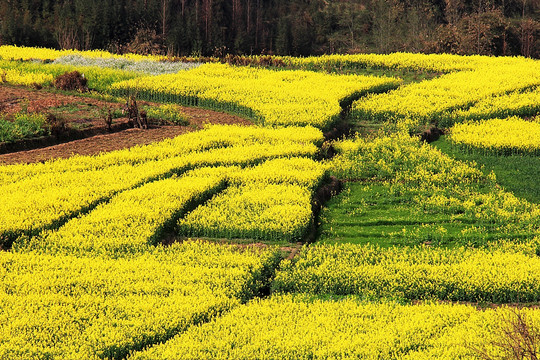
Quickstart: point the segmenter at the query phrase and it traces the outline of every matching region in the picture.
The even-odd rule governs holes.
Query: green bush
[[[173,123],[171,124],[183,126],[190,124],[188,119],[186,115],[182,112],[178,106],[171,104],[155,106],[145,106],[142,108],[146,111],[148,119],[160,122]]]
[[[12,142],[20,139],[33,137],[47,134],[48,132],[44,126],[46,122],[46,117],[42,114],[32,114],[21,112],[14,115],[13,121],[8,120],[4,117],[0,117],[0,142]]]

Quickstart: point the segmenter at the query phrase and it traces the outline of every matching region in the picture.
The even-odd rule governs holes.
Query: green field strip
[[[91,258],[57,254],[14,253],[0,252],[0,359],[25,359],[29,358],[59,360],[122,359],[132,352],[166,340],[194,325],[207,321],[258,295],[280,257],[274,250],[245,249],[199,242],[188,242],[166,248],[160,247],[151,252],[119,259],[100,257]]]
[[[424,244],[450,246],[463,245],[479,247],[501,239],[529,241],[539,235],[540,223],[540,209],[538,205],[519,198],[499,186],[496,175],[481,171],[474,162],[459,161],[426,144],[421,144],[413,138],[394,135],[367,140],[358,138],[334,143],[339,153],[329,162],[330,174],[348,180],[342,193],[327,203],[321,214],[320,240],[327,243],[344,242],[374,243],[383,246]],[[397,226],[391,223],[412,222],[418,224]],[[365,225],[377,224],[392,224],[376,226],[366,229]],[[366,238],[371,234],[373,239]]]
[[[475,161],[480,167],[485,174],[487,174],[493,171],[497,177],[497,183],[520,198],[523,198],[533,203],[540,204],[540,183],[539,178],[540,160],[540,156],[526,155],[511,155],[503,156],[496,154],[488,154],[480,151],[476,152],[466,151],[452,145],[444,136],[437,141],[431,144],[446,154],[460,161]]]
[[[483,219],[469,212],[464,213],[459,209],[449,209],[442,207],[423,208],[421,201],[412,199],[418,195],[415,190],[401,196],[393,194],[391,185],[373,185],[369,186],[359,183],[347,183],[343,192],[328,202],[322,212],[318,241],[329,244],[338,243],[356,243],[363,244],[370,243],[382,246],[427,244],[444,246],[469,245],[477,246],[497,240],[507,239],[512,240],[532,238],[535,234],[534,229],[530,229],[526,224],[510,226],[501,219]],[[509,226],[504,230],[505,225]]]

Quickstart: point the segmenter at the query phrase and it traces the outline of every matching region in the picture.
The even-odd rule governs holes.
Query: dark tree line
[[[261,54],[304,55],[331,53],[377,52],[384,53],[399,51],[426,52],[447,52],[465,54],[519,55],[540,57],[540,0],[254,0],[4,0],[0,0],[0,43],[59,48],[93,49],[97,48],[115,51],[133,51],[141,53],[167,53],[173,55]]]

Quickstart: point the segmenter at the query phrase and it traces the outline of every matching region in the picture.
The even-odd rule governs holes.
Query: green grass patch
[[[539,179],[540,169],[540,156],[526,155],[511,155],[503,156],[496,154],[488,154],[481,152],[467,151],[451,144],[444,136],[431,144],[437,148],[457,160],[468,161],[474,161],[481,166],[483,172],[487,174],[491,172],[495,173],[498,183],[506,190],[511,192],[518,197],[523,198],[531,202],[540,203],[540,183]]]
[[[0,142],[13,142],[17,140],[39,136],[47,133],[45,116],[41,114],[31,114],[23,112],[19,112],[14,115],[12,121],[5,118],[4,116],[0,115]]]
[[[471,246],[482,246],[494,241],[507,239],[512,240],[526,239],[533,236],[527,226],[511,225],[505,226],[502,220],[491,218],[478,218],[476,212],[466,211],[459,207],[452,208],[427,206],[423,202],[430,195],[414,190],[406,190],[402,187],[389,184],[373,184],[358,182],[349,182],[342,193],[329,201],[321,214],[321,224],[319,230],[319,242],[326,244],[346,243],[363,244],[375,244],[383,247],[398,246],[431,245],[449,247],[466,245]]]

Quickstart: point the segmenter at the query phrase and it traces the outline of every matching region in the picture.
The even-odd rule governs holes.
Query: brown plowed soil
[[[75,154],[86,155],[91,155],[103,152],[127,148],[137,145],[142,145],[174,137],[187,132],[199,130],[206,124],[235,124],[247,126],[253,125],[250,121],[233,115],[204,109],[181,107],[190,122],[189,126],[158,126],[146,130],[138,129],[129,129],[113,133],[108,133],[37,149],[14,152],[0,155],[0,164],[29,163],[43,161],[55,158],[66,158]],[[46,92],[46,90],[32,90],[26,88],[0,85],[0,113],[9,114],[19,111],[25,106],[29,112],[43,112],[52,107],[65,106],[82,104],[85,109],[89,107],[102,108],[121,108],[122,104],[107,102],[87,97]],[[95,111],[89,112],[84,109],[73,114],[74,116],[70,123],[84,124],[86,129],[91,129],[105,128],[104,120],[97,116]],[[115,123],[124,122],[128,119],[116,119]],[[149,104],[141,101],[140,104]]]

